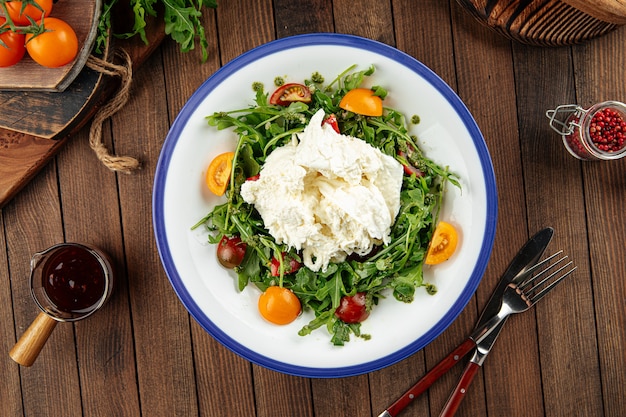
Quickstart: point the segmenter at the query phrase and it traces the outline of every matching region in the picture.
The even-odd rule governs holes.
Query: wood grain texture
[[[124,110],[112,118],[112,135],[114,147],[118,153],[135,156],[142,162],[142,168],[133,175],[126,175],[118,179],[121,213],[125,231],[125,241],[129,249],[125,254],[127,268],[131,309],[133,317],[134,340],[137,346],[137,375],[140,387],[162,386],[168,396],[151,390],[141,395],[141,411],[147,415],[197,415],[198,399],[193,378],[194,374],[189,317],[175,295],[163,271],[152,267],[160,263],[154,240],[148,238],[151,228],[151,188],[144,184],[152,184],[159,151],[168,129],[167,111],[164,78],[150,76],[148,72],[136,72],[134,79],[134,94]],[[163,68],[161,52],[152,56],[145,64],[162,74]],[[135,127],[131,130],[127,129],[130,125]]]
[[[554,106],[554,102],[568,102],[573,100],[574,91],[566,89],[573,87],[572,83],[536,86],[537,76],[545,77],[547,70],[553,75],[552,79],[559,74],[566,80],[570,80],[571,66],[567,52],[550,54],[549,51],[521,47],[516,52],[516,73],[518,100],[529,111],[519,114],[524,171],[534,174],[526,176],[526,191],[530,225],[535,228],[551,225],[555,228],[555,237],[551,246],[551,251],[563,248],[576,262],[578,269],[567,285],[550,295],[546,303],[537,306],[535,313],[537,320],[536,327],[544,388],[543,401],[547,415],[602,415],[601,404],[598,391],[589,389],[578,395],[576,401],[572,401],[571,396],[580,385],[577,381],[598,381],[599,376],[596,359],[592,359],[581,362],[575,367],[568,369],[558,365],[591,354],[595,349],[596,340],[571,329],[580,326],[587,329],[595,328],[590,290],[589,274],[586,254],[588,249],[586,240],[578,239],[577,227],[572,227],[580,216],[584,216],[584,191],[581,185],[579,163],[565,153],[561,141],[537,115]],[[558,196],[558,209],[537,203]],[[560,181],[545,181],[547,175],[554,175]],[[571,318],[567,327],[561,324],[565,317]]]
[[[623,256],[619,256],[619,248],[624,248],[625,223],[617,220],[615,214],[621,212],[626,196],[626,179],[623,174],[626,168],[626,160],[619,160],[612,164],[581,164],[585,187],[585,208],[589,238],[589,248],[591,291],[589,297],[593,303],[596,324],[599,370],[603,392],[598,394],[604,399],[602,404],[606,416],[613,417],[621,415],[626,408],[626,398],[620,392],[626,381],[626,358],[624,347],[626,340],[626,317],[622,314],[615,314],[616,311],[626,311],[626,286],[622,278],[626,275],[626,261]],[[626,64],[626,56],[622,53],[604,53],[608,51],[620,50],[626,40],[626,34],[621,30],[599,40],[595,48],[591,45],[582,45],[574,49],[573,54],[576,92],[582,105],[587,106],[596,102],[610,99],[626,102],[626,80],[623,76],[623,69]],[[586,333],[593,339],[593,334],[586,329]]]
[[[79,49],[76,57],[71,63],[57,68],[46,68],[38,64],[26,53],[23,59],[18,63],[10,67],[0,68],[0,90],[13,90],[28,91],[63,92],[74,80],[83,68],[91,52],[97,32],[97,26],[102,6],[102,0],[84,0],[78,1],[62,0],[54,3],[50,17],[58,18],[69,24],[76,34]]]
[[[582,9],[574,7],[567,3],[573,3],[560,0],[533,0],[529,1],[515,0],[457,0],[459,4],[472,14],[477,20],[501,34],[522,43],[541,46],[564,46],[583,42],[606,34],[617,28],[619,22],[605,21],[583,11],[600,5],[601,1],[594,1]]]
[[[58,157],[58,175],[60,183],[60,193],[65,219],[65,239],[69,241],[82,241],[86,240],[107,253],[111,257],[116,273],[116,280],[114,292],[103,308],[91,317],[74,325],[77,360],[80,364],[79,373],[82,385],[83,408],[86,415],[133,415],[139,411],[139,394],[136,383],[135,353],[129,307],[128,282],[124,260],[124,251],[116,244],[122,232],[116,177],[103,166],[99,164],[89,145],[87,131],[80,131],[66,146],[63,153]],[[104,201],[109,209],[100,212],[95,222],[93,214],[102,208]]]
[[[0,318],[8,324],[0,330],[6,352],[0,364],[7,389],[0,390],[2,412],[15,416],[47,415],[50,410],[63,410],[63,416],[302,416],[375,417],[468,335],[502,272],[528,236],[547,224],[557,231],[548,251],[563,248],[580,268],[575,275],[529,312],[511,318],[456,414],[460,417],[481,415],[520,417],[622,417],[624,408],[626,322],[624,317],[626,264],[623,255],[625,225],[614,219],[626,200],[625,162],[583,163],[571,157],[549,125],[544,110],[578,101],[585,106],[608,99],[625,100],[626,32],[621,28],[591,42],[560,48],[539,48],[514,41],[478,22],[457,2],[394,0],[372,3],[323,0],[305,0],[296,7],[287,0],[231,0],[203,16],[209,39],[209,61],[201,64],[199,49],[182,55],[174,42],[166,40],[136,72],[131,102],[103,128],[106,145],[116,153],[139,157],[143,169],[131,175],[117,175],[103,168],[88,147],[88,129],[80,128],[0,211]],[[222,65],[251,48],[280,37],[325,30],[362,35],[394,45],[429,66],[457,92],[477,121],[489,149],[497,180],[499,211],[495,243],[488,268],[475,295],[457,319],[433,343],[401,362],[366,375],[334,379],[309,379],[277,373],[243,359],[211,337],[184,309],[163,271],[154,242],[151,221],[152,182],[162,144],[173,121],[193,92]],[[113,297],[97,315],[75,324],[60,323],[32,368],[19,368],[6,354],[38,312],[28,292],[29,259],[33,252],[59,242],[72,240],[93,242],[111,253],[122,275]],[[402,413],[402,417],[437,417],[460,375],[464,362],[440,379]],[[0,136],[0,145],[18,148],[27,136]]]
[[[626,24],[626,2],[623,0],[562,0],[563,2],[572,6],[600,20],[607,22],[618,24]]]
[[[14,206],[2,211],[5,222],[5,236],[8,243],[8,264],[12,277],[11,284],[16,335],[21,335],[37,315],[38,310],[30,296],[28,280],[30,273],[29,261],[33,253],[47,248],[63,240],[63,227],[56,175],[56,165],[52,164],[45,168],[41,175],[18,197],[19,211]],[[74,346],[73,328],[71,324],[63,323],[57,327],[33,366],[20,371],[20,385],[13,388],[21,390],[23,411],[25,415],[45,415],[49,410],[48,402],[58,400],[65,404],[63,409],[66,416],[82,416],[81,404],[74,399],[80,398],[80,384]],[[46,213],[47,221],[42,223],[36,213]],[[7,409],[16,409],[17,405],[7,405]],[[11,360],[5,354],[5,360]],[[22,215],[25,210],[28,215]]]
[[[4,377],[6,387],[12,387],[12,389],[4,389],[0,390],[0,402],[3,406],[4,410],[7,414],[19,416],[23,415],[23,409],[21,397],[22,393],[20,389],[13,387],[19,387],[20,383],[20,378],[19,369],[13,364],[11,360],[2,360],[0,363],[0,371]],[[5,324],[0,327],[0,349],[4,352],[9,352],[20,335],[16,335],[16,330],[13,324],[15,319],[13,313],[13,309],[5,308],[0,308],[0,319]],[[13,306],[11,278],[7,254],[6,249],[0,252],[0,305],[5,306]],[[7,244],[4,233],[0,233],[0,247],[7,249]],[[0,215],[0,227],[5,231],[4,222],[4,216]]]

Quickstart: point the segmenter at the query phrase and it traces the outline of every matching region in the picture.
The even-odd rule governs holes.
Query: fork
[[[563,252],[559,251],[529,269],[528,278],[520,282],[511,282],[506,288],[502,297],[502,304],[499,312],[482,326],[476,329],[470,337],[478,345],[483,340],[504,320],[510,315],[527,311],[559,284],[576,270],[577,266],[572,266],[572,261],[566,262],[569,256],[564,256],[550,264],[550,262]],[[466,373],[467,369],[447,401],[439,417],[450,417],[455,414],[473,377],[475,372]],[[546,264],[550,265],[534,275],[532,274]]]
[[[502,297],[502,304],[499,312],[489,320],[482,326],[473,332],[472,338],[477,344],[482,340],[489,335],[490,331],[496,327],[496,325],[510,315],[527,311],[546,295],[568,276],[576,270],[577,266],[572,266],[573,262],[562,263],[568,260],[568,255],[563,256],[550,264],[553,259],[561,255],[563,251],[559,251],[531,267],[527,272],[529,277],[520,283],[512,282],[507,286]],[[547,264],[549,265],[539,272],[534,275],[532,274],[540,268]]]

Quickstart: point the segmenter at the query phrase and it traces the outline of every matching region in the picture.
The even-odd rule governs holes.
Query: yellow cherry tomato
[[[351,112],[367,116],[381,116],[383,113],[383,106],[381,97],[375,95],[373,90],[365,88],[357,88],[347,92],[340,102],[339,106],[343,109]]]
[[[301,311],[301,305],[300,301],[292,291],[286,288],[277,286],[271,286],[259,297],[258,304],[258,308],[260,313],[265,319],[274,324],[283,325],[290,323],[297,318]]]
[[[456,229],[451,224],[441,221],[438,224],[433,234],[426,257],[425,264],[432,265],[438,264],[449,259],[455,251],[458,243],[458,235]]]
[[[216,195],[221,196],[225,193],[230,177],[234,156],[234,152],[227,152],[219,155],[214,158],[209,165],[206,175],[206,183],[208,188]]]

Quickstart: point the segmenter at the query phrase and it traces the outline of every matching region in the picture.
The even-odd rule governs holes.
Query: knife
[[[458,384],[446,404],[442,416],[456,411],[470,383],[487,356],[506,322],[506,318],[487,331],[472,335],[435,366],[395,402],[377,417],[394,417],[416,398],[425,391],[438,379],[470,352],[474,349],[474,354],[467,365]],[[535,234],[520,250],[509,265],[496,286],[475,327],[474,332],[482,328],[487,321],[498,313],[501,306],[503,293],[508,285],[512,282],[520,282],[525,279],[529,269],[539,261],[552,238],[554,231],[551,227],[547,227]]]

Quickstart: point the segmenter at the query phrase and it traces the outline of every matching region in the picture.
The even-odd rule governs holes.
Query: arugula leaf
[[[133,15],[133,26],[130,32],[113,35],[119,38],[127,39],[138,35],[145,44],[149,43],[146,32],[147,23],[146,16],[158,17],[158,11],[162,6],[165,25],[164,32],[177,42],[182,52],[188,52],[194,49],[196,38],[201,46],[202,59],[204,63],[208,58],[208,40],[201,20],[203,8],[217,8],[217,0],[130,0],[130,4]],[[119,0],[104,0],[103,9],[98,26],[98,34],[94,48],[96,53],[102,53],[112,26],[111,21],[112,10]]]

